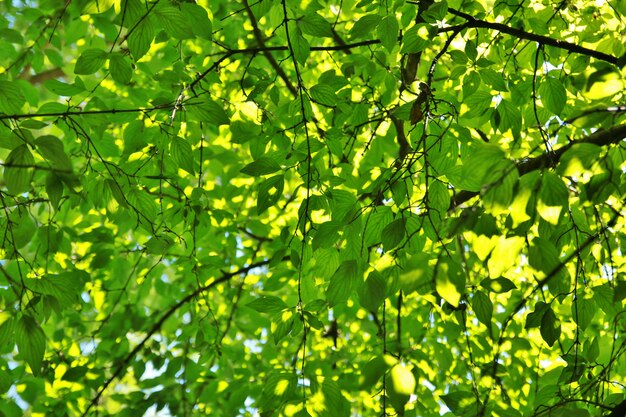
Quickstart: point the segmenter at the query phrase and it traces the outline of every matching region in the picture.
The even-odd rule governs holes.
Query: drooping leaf
[[[15,326],[15,340],[20,354],[28,364],[33,374],[36,376],[41,372],[41,366],[45,352],[46,346],[46,337],[42,329],[35,319],[27,315],[23,315],[17,322]]]
[[[4,165],[4,180],[9,191],[13,194],[19,194],[26,191],[30,188],[30,183],[35,162],[34,158],[27,145],[20,145],[9,154]]]
[[[104,65],[107,59],[107,53],[100,49],[91,48],[83,51],[76,63],[74,70],[74,74],[87,75],[93,74],[96,72]]]

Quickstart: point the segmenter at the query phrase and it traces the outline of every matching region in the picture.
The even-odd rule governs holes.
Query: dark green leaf
[[[311,97],[314,101],[327,106],[334,106],[337,102],[337,98],[334,90],[330,86],[323,84],[314,85],[310,90]]]
[[[126,57],[118,53],[111,55],[109,62],[109,68],[112,78],[116,81],[122,84],[128,84],[131,80],[133,71],[130,60]]]
[[[247,165],[243,168],[241,170],[242,173],[252,176],[260,176],[270,174],[280,170],[281,168],[279,164],[273,159],[269,157],[262,157],[258,159]]]
[[[376,14],[372,14],[370,15],[366,15],[360,18],[355,22],[350,31],[350,37],[353,39],[357,39],[367,37],[371,35],[382,19],[380,15]]]
[[[36,376],[40,373],[43,359],[46,347],[46,337],[39,324],[30,316],[25,315],[15,324],[15,338],[19,353],[29,365],[33,374]]]
[[[224,108],[218,103],[212,100],[208,100],[200,102],[196,101],[187,103],[186,108],[188,112],[194,119],[202,122],[206,122],[217,125],[222,125],[229,124],[230,120]]]
[[[284,187],[284,175],[276,175],[266,180],[259,185],[259,188],[257,202],[257,213],[261,214],[270,207],[276,204],[282,196]]]
[[[162,3],[154,9],[154,14],[166,32],[171,36],[177,39],[186,39],[192,37],[189,28],[189,24],[181,11],[174,7],[164,5]]]
[[[369,311],[376,312],[386,298],[386,285],[385,278],[377,271],[372,271],[359,290],[359,297],[361,306],[362,306]]]
[[[172,139],[170,146],[170,150],[173,159],[178,165],[182,169],[193,175],[195,174],[194,163],[193,151],[189,142],[177,136]]]
[[[400,218],[395,220],[389,224],[382,230],[381,235],[381,241],[383,245],[384,250],[388,251],[398,246],[403,239],[406,233],[406,227],[404,218]]]
[[[547,75],[541,83],[539,87],[539,93],[542,103],[548,110],[557,115],[560,115],[564,108],[566,103],[566,92],[563,82]]]
[[[100,49],[91,48],[84,50],[78,59],[75,66],[74,72],[75,74],[86,75],[93,74],[99,70],[103,66],[107,59],[107,53]]]
[[[481,281],[481,286],[491,292],[500,293],[505,293],[512,290],[517,288],[514,283],[510,280],[501,276],[500,278],[492,279],[487,278]]]
[[[25,101],[23,93],[18,83],[10,81],[0,80],[0,112],[11,115],[19,113]]]
[[[489,328],[491,328],[491,322],[493,311],[493,304],[487,295],[480,291],[476,291],[473,295],[472,300],[472,307],[479,321],[484,324]]]
[[[552,308],[548,307],[542,318],[541,322],[540,331],[542,337],[547,344],[552,347],[559,338],[561,333],[561,327],[560,322],[557,318]]]
[[[390,15],[383,17],[377,27],[377,32],[382,45],[390,52],[397,43],[399,34],[399,26],[397,20],[395,16],[390,14]]]
[[[360,282],[360,274],[357,262],[353,260],[349,260],[347,261],[343,261],[337,270],[330,279],[330,283],[326,292],[326,299],[331,306],[347,301],[353,290],[355,290]]]
[[[182,13],[188,20],[192,30],[195,35],[208,40],[212,40],[212,23],[205,8],[195,3],[184,2],[180,4]]]
[[[20,145],[9,154],[5,162],[4,175],[4,179],[9,192],[16,195],[29,190],[35,160],[27,145]]]
[[[260,296],[260,297],[247,304],[247,306],[259,312],[264,313],[278,313],[288,308],[288,307],[280,298],[273,296]]]
[[[319,37],[332,37],[332,32],[331,27],[329,22],[317,13],[312,13],[306,15],[298,21],[298,24],[303,34]]]

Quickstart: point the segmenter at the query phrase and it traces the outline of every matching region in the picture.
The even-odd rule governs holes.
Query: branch
[[[81,111],[83,110],[73,111],[69,110],[64,112],[38,113],[16,114],[11,115],[3,114],[0,115],[0,120],[5,120],[10,119],[14,120],[21,119],[27,119],[41,117],[59,117],[76,116],[89,115],[108,114],[125,113],[148,112],[165,109],[171,109],[175,107],[174,103],[173,104],[160,105],[148,108],[122,109],[96,110],[91,110]]]
[[[534,158],[527,158],[517,163],[516,166],[520,176],[547,166],[558,163],[563,154],[575,144],[584,143],[604,146],[618,143],[626,138],[626,124],[615,126],[609,129],[598,131],[582,139],[576,141],[572,141],[551,153],[546,153]],[[478,192],[462,190],[452,197],[448,211],[452,210],[479,194]]]
[[[121,362],[115,369],[113,373],[103,384],[81,415],[83,417],[87,415],[89,411],[99,400],[104,392],[113,381],[121,375],[126,367],[129,366],[130,362],[144,347],[154,334],[158,332],[167,320],[179,309],[202,293],[207,291],[220,284],[228,281],[236,276],[249,273],[253,269],[269,264],[270,260],[264,260],[249,265],[232,272],[224,273],[208,285],[197,288],[182,299],[177,303],[171,306],[150,329],[142,340]]]
[[[617,57],[583,47],[569,42],[531,33],[499,23],[493,23],[477,19],[470,15],[462,12],[453,8],[448,8],[448,12],[454,15],[462,18],[468,21],[469,27],[478,28],[486,28],[496,30],[523,39],[534,41],[543,44],[566,50],[570,52],[590,56],[608,62],[617,66],[618,64],[618,59]]]

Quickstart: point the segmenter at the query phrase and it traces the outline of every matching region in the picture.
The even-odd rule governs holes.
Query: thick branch
[[[590,56],[618,66],[618,58],[604,53],[586,48],[569,42],[540,35],[534,34],[499,23],[494,23],[481,20],[453,8],[448,8],[449,13],[467,20],[470,27],[479,28],[486,28],[496,30],[523,39],[534,41],[543,44],[566,50],[570,52]]]
[[[183,306],[201,294],[220,284],[228,281],[234,277],[248,273],[252,270],[268,264],[270,260],[264,260],[249,265],[232,272],[224,273],[218,278],[209,284],[198,288],[170,307],[150,329],[141,341],[121,362],[115,369],[113,373],[103,384],[82,414],[83,417],[87,415],[90,409],[97,404],[103,393],[114,380],[123,374],[124,370],[128,367],[132,359],[144,348],[146,344],[161,328],[168,319],[178,310]]]
[[[609,129],[598,131],[582,139],[568,143],[560,148],[551,153],[547,153],[537,157],[525,159],[516,164],[520,176],[547,166],[554,163],[558,163],[563,154],[575,144],[584,143],[593,144],[601,146],[618,143],[626,138],[626,124],[613,127]],[[448,211],[452,210],[479,194],[478,192],[470,191],[461,191],[452,197]]]
[[[253,33],[256,40],[260,47],[264,48],[263,54],[274,69],[277,75],[282,79],[286,86],[293,95],[297,95],[297,89],[296,89],[287,75],[271,53],[267,50],[264,37],[259,28],[257,20],[249,5],[247,0],[244,0],[244,4],[249,18],[253,28]]]

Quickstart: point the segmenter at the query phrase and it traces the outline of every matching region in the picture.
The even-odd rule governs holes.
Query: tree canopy
[[[332,416],[586,417],[604,415],[624,400],[626,377],[626,231],[625,227],[626,163],[626,1],[538,0],[238,0],[7,0],[0,7],[0,416]]]

